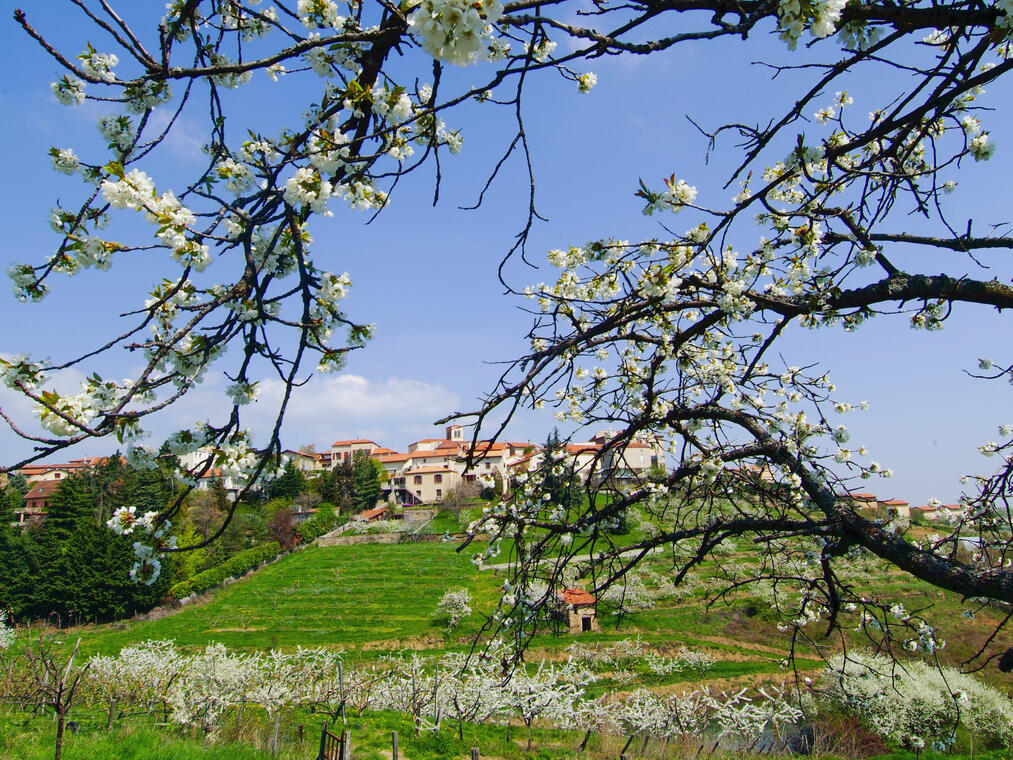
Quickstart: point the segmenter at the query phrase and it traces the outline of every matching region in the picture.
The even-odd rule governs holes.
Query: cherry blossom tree
[[[916,330],[941,330],[952,311],[984,305],[1000,311],[1013,305],[1002,253],[1013,246],[1004,223],[979,231],[949,203],[964,169],[994,157],[987,89],[1011,67],[1008,6],[780,2],[776,5],[711,6],[713,26],[693,32],[699,39],[756,31],[756,14],[768,14],[789,49],[807,46],[804,62],[774,66],[776,76],[793,69],[810,70],[812,78],[787,111],[770,114],[766,124],[730,123],[706,135],[715,149],[737,135],[742,155],[726,179],[732,199],[703,198],[689,177],[671,176],[657,184],[642,180],[638,193],[646,215],[665,214],[666,237],[634,242],[611,237],[548,252],[559,278],[530,286],[524,294],[535,303],[529,352],[514,361],[473,419],[480,429],[494,412],[509,419],[521,407],[553,407],[557,419],[583,429],[616,431],[581,474],[588,494],[582,505],[563,507],[548,497],[545,474],[523,475],[520,489],[474,526],[509,541],[517,583],[497,611],[497,622],[521,640],[535,628],[573,557],[592,554],[591,576],[599,596],[631,588],[632,569],[658,547],[671,548],[677,584],[704,561],[717,560],[724,583],[711,599],[761,583],[772,589],[786,632],[814,643],[854,625],[877,643],[932,653],[944,643],[923,615],[912,615],[868,584],[871,557],[969,600],[968,615],[984,601],[1013,602],[1010,532],[1012,425],[998,425],[1000,440],[983,442],[979,451],[1000,463],[995,473],[967,476],[959,510],[929,539],[913,540],[900,514],[874,519],[858,510],[849,495],[866,481],[893,475],[851,437],[841,417],[865,406],[839,392],[814,355],[786,356],[783,337],[789,326],[858,332],[872,318],[902,317]],[[665,446],[674,464],[664,479],[630,478],[615,467],[636,445]],[[748,573],[716,556],[737,537],[762,548],[762,565]],[[1013,669],[1013,653],[994,635],[984,640],[971,662]],[[633,509],[655,528],[636,543],[618,545],[610,535]],[[983,379],[1011,379],[1013,366],[987,357],[966,371]],[[880,78],[862,94],[863,112],[854,114],[856,72]],[[643,53],[687,39],[681,30],[634,51]],[[928,253],[952,253],[942,275],[929,268]],[[574,463],[560,457],[552,475],[576,474]],[[549,582],[548,593],[524,593]]]
[[[133,4],[115,10],[110,0],[68,0],[88,31],[74,51],[52,44],[43,21],[18,10],[14,20],[63,71],[51,89],[70,108],[92,100],[110,111],[98,124],[107,151],[79,156],[73,144],[52,147],[53,169],[81,179],[80,197],[50,215],[59,240],[50,256],[9,269],[19,299],[42,300],[55,279],[133,255],[148,255],[156,282],[131,308],[125,328],[68,357],[46,361],[26,355],[0,357],[2,382],[30,400],[46,433],[35,434],[4,410],[1,416],[34,447],[22,464],[97,437],[116,436],[137,463],[155,455],[137,443],[148,418],[183,397],[214,367],[231,379],[223,418],[176,432],[167,445],[172,454],[212,451],[189,475],[195,478],[216,467],[251,484],[281,447],[277,436],[291,393],[312,371],[334,369],[373,332],[341,309],[352,280],[314,253],[310,225],[342,203],[372,215],[395,201],[397,180],[426,163],[437,167],[436,196],[446,156],[462,150],[463,136],[451,123],[458,104],[474,99],[509,113],[517,126],[503,156],[527,155],[524,84],[544,70],[565,77],[582,93],[597,83],[587,61],[607,55],[646,56],[681,45],[779,36],[785,57],[771,71],[809,77],[785,111],[754,114],[705,134],[715,150],[737,135],[742,157],[727,179],[732,201],[700,197],[692,177],[646,178],[638,191],[645,214],[677,214],[684,231],[637,243],[608,239],[549,253],[560,278],[527,290],[538,309],[529,353],[515,361],[475,416],[476,438],[493,412],[549,404],[565,422],[619,428],[596,460],[602,466],[642,439],[665,444],[676,465],[664,479],[640,483],[591,477],[587,489],[608,488],[607,496],[562,508],[542,499],[536,473],[482,527],[515,540],[517,574],[496,620],[527,631],[539,603],[525,591],[541,582],[551,600],[570,557],[592,548],[596,588],[604,591],[656,546],[677,547],[676,582],[730,538],[745,537],[768,548],[761,570],[728,582],[767,581],[793,606],[784,615],[797,634],[856,615],[863,627],[902,628],[913,646],[936,647],[933,631],[916,616],[891,615],[894,604],[864,595],[841,571],[868,553],[941,588],[972,598],[1013,600],[1008,560],[1011,426],[981,449],[1001,463],[996,473],[971,479],[956,523],[929,542],[914,543],[896,520],[870,521],[841,496],[863,479],[889,476],[836,418],[856,408],[806,356],[782,360],[777,352],[787,326],[855,330],[874,317],[904,316],[915,329],[940,329],[952,310],[975,304],[1002,309],[1013,305],[1006,276],[978,268],[1013,245],[1001,228],[983,231],[949,211],[962,169],[995,156],[987,90],[1009,72],[1013,10],[1010,2],[789,0],[597,0],[584,6],[571,0],[405,0],[401,2],[174,0],[159,19]],[[253,88],[254,77],[269,77],[300,95],[300,115],[279,131],[237,121],[228,107]],[[201,113],[208,160],[183,183],[166,183],[151,167],[180,118]],[[269,442],[254,448],[242,415],[264,378],[281,378],[286,389]],[[115,526],[142,534],[134,576],[149,581],[167,544],[172,509]],[[641,509],[658,531],[620,552],[608,535],[630,509]],[[99,371],[104,357],[120,350],[144,358],[138,373],[122,382]],[[66,367],[88,370],[79,394],[58,394],[51,377]],[[973,372],[992,380],[1013,377],[1013,365],[985,357]],[[919,258],[924,251],[952,252],[951,272],[930,273]],[[535,211],[531,160],[527,221],[510,252],[524,254]],[[849,87],[858,75],[876,82],[857,107]],[[977,544],[970,560],[960,549],[969,534]],[[548,580],[540,562],[558,556]],[[1000,656],[995,638],[982,659]]]

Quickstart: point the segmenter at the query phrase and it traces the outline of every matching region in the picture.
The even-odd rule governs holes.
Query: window
[[[422,476],[420,475],[415,475],[414,478],[414,484],[418,485],[422,484]]]
[[[442,483],[442,475],[440,474],[435,474],[434,477],[434,483]],[[439,490],[438,488],[437,494],[439,495]]]
[[[442,497],[442,489],[436,489],[436,496],[438,499]]]
[[[592,618],[588,616],[581,616],[581,628],[582,632],[590,632],[592,629]]]

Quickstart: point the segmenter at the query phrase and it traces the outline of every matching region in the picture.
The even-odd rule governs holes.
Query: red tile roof
[[[372,444],[373,446],[377,446],[376,442],[366,439],[357,439],[353,440],[343,440],[335,441],[332,445],[332,447],[353,445],[356,444]]]
[[[884,506],[906,506],[910,503],[901,499],[892,499],[890,500],[883,501],[879,503]]]
[[[42,499],[47,498],[55,492],[64,481],[62,480],[42,480],[35,483],[25,496],[26,501],[32,499]]]
[[[359,514],[358,517],[364,520],[371,520],[384,514],[387,510],[387,506],[382,506],[367,510],[366,510]]]
[[[596,453],[601,449],[600,445],[588,442],[586,443],[575,443],[566,444],[565,448],[567,452],[571,454]]]
[[[565,589],[560,592],[557,592],[560,597],[567,604],[578,606],[593,605],[596,603],[596,599],[593,595],[581,588],[575,588],[571,589]]]
[[[476,454],[488,454],[492,452],[500,452],[504,451],[509,447],[504,443],[490,443],[482,441],[478,443],[472,451]]]

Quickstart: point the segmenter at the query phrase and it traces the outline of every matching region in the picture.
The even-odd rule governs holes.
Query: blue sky
[[[395,448],[436,433],[431,422],[447,413],[472,408],[500,374],[497,363],[522,353],[529,323],[524,300],[504,295],[495,273],[524,219],[526,178],[520,160],[509,162],[480,210],[463,212],[458,206],[471,204],[512,134],[508,111],[471,103],[445,118],[464,133],[463,153],[444,157],[440,204],[432,208],[433,165],[401,181],[389,208],[367,227],[368,216],[335,206],[335,216],[313,224],[317,260],[332,270],[350,272],[354,285],[345,310],[355,319],[377,323],[377,338],[351,357],[343,374],[316,378],[298,393],[285,428],[284,444],[326,446],[334,439],[363,435]],[[639,177],[654,185],[673,172],[700,188],[700,201],[721,206],[733,192],[721,189],[735,154],[730,139],[706,165],[704,140],[685,118],[687,114],[709,128],[727,121],[765,121],[796,94],[791,74],[771,82],[769,71],[750,62],[788,58],[781,42],[759,37],[745,45],[736,40],[690,45],[653,58],[597,60],[588,65],[600,83],[588,96],[552,73],[531,80],[524,113],[536,176],[538,209],[549,221],[536,225],[528,255],[541,265],[547,250],[604,236],[634,239],[664,235],[657,218],[645,218],[634,195]],[[974,448],[1013,420],[1006,383],[981,383],[965,376],[981,355],[1001,360],[1010,336],[1008,322],[983,309],[964,309],[939,333],[912,332],[903,317],[879,320],[857,332],[790,330],[781,351],[787,364],[818,362],[832,374],[844,399],[870,401],[870,411],[843,420],[877,460],[895,470],[895,479],[869,484],[877,494],[922,503],[932,495],[950,502],[960,493],[959,475],[989,469]],[[3,262],[40,261],[57,243],[45,220],[56,199],[76,200],[80,184],[49,169],[48,147],[73,147],[83,156],[98,145],[94,124],[103,107],[91,104],[73,110],[59,105],[48,89],[59,69],[4,13],[2,61],[17,74],[0,81],[0,116],[6,173]],[[140,303],[157,263],[138,255],[105,273],[90,272],[54,283],[53,293],[42,304],[20,304],[0,292],[0,352],[59,357],[99,342],[118,322],[116,315]],[[1013,150],[1008,118],[1000,111],[983,116],[1000,150],[990,165],[972,165],[954,197],[954,216],[973,214],[977,225],[1008,219],[1013,187],[1006,149]],[[235,103],[236,124],[271,131],[285,111],[298,108],[288,90],[264,80],[255,84],[261,100]],[[153,440],[221,408],[223,381],[215,375],[189,400],[153,425]],[[155,177],[184,176],[200,164],[201,125],[193,117],[166,148]],[[34,20],[72,53],[84,48],[72,6],[59,17]],[[542,441],[555,423],[549,411],[523,415],[509,429],[510,439]],[[873,109],[889,83],[857,77],[851,89],[858,115]],[[515,259],[505,268],[508,281],[517,288],[553,277],[550,268],[533,269]],[[23,457],[26,446],[7,431],[0,432],[0,462]],[[271,389],[246,418],[255,427],[268,423]],[[927,271],[964,270],[964,262],[943,256],[928,260]],[[130,372],[130,357],[113,357],[102,366],[107,375]],[[898,251],[898,266],[927,267],[924,253],[906,262],[907,251]],[[1013,102],[1013,93],[995,88],[990,103]],[[481,66],[453,72],[461,80],[482,76]],[[98,442],[80,450],[80,455],[105,452],[108,446]],[[5,409],[24,414],[18,402],[0,394]],[[975,276],[1003,276],[1002,270],[971,270]],[[682,218],[661,218],[681,230]]]

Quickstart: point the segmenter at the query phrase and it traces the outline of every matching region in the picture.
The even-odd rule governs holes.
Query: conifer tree
[[[366,451],[355,451],[352,464],[354,484],[354,503],[357,509],[364,510],[374,507],[380,495],[381,489],[380,474],[382,470],[378,462],[370,457]]]

